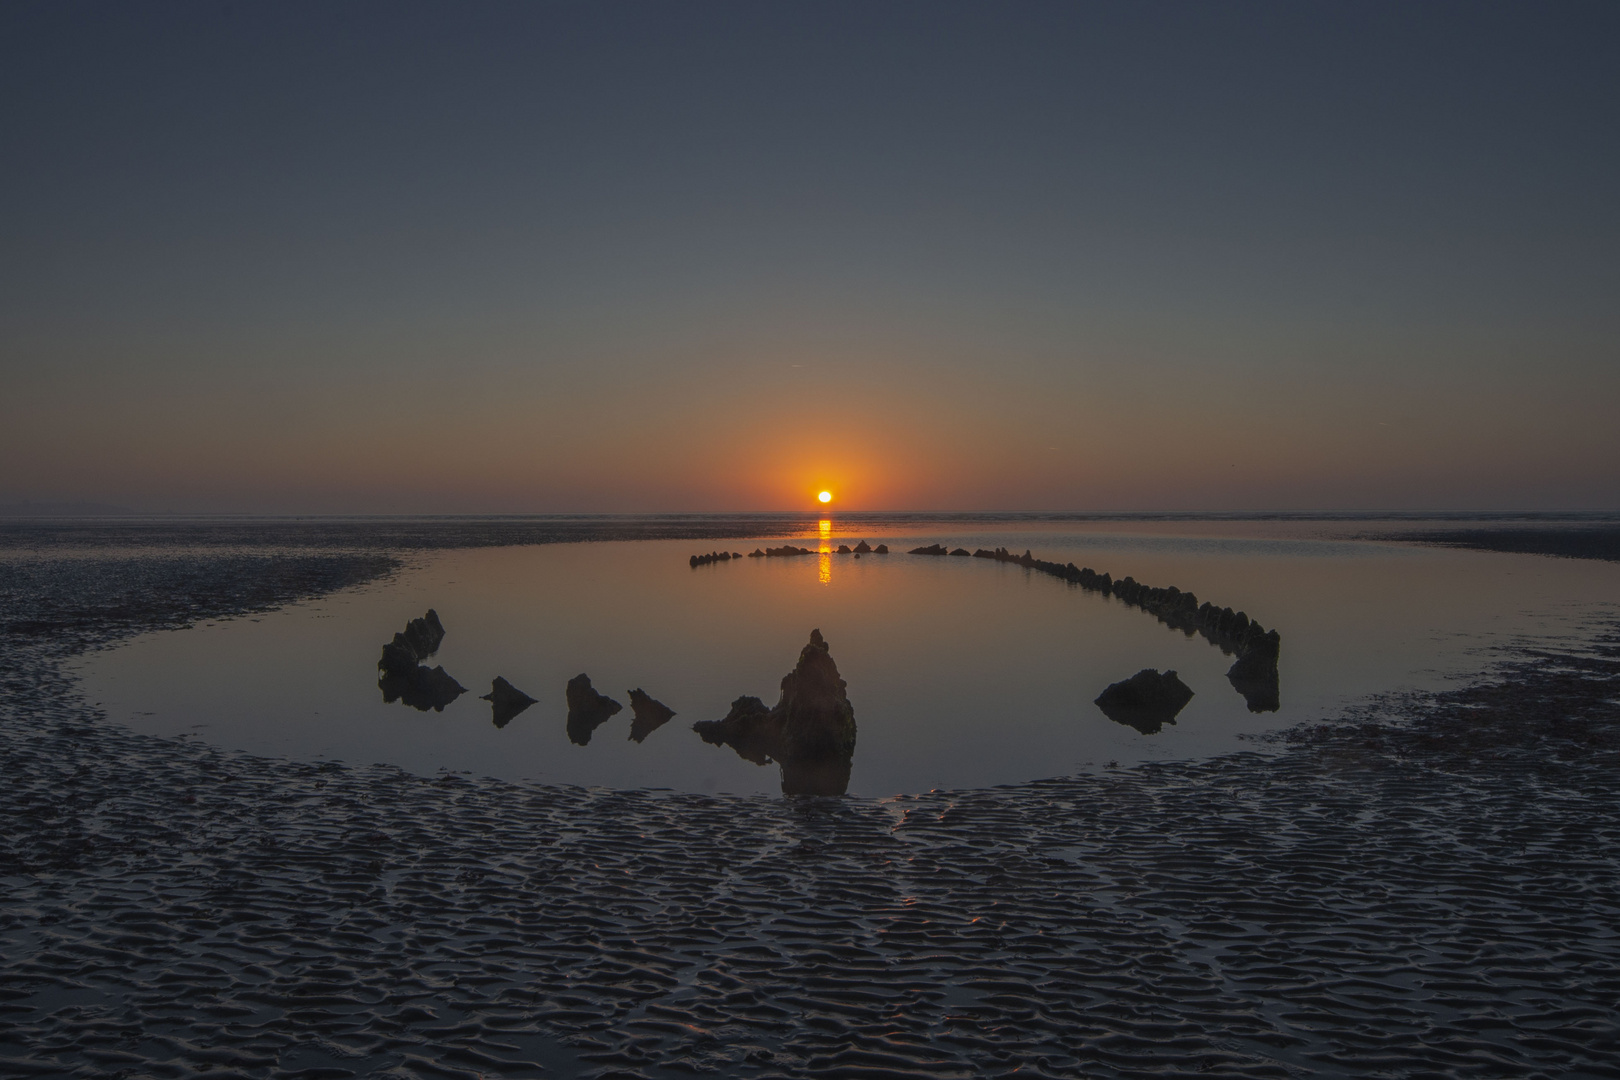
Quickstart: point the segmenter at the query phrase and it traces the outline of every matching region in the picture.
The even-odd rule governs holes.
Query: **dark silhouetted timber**
[[[1280,653],[1280,634],[1275,630],[1267,631],[1256,621],[1251,621],[1245,613],[1198,602],[1197,597],[1176,587],[1161,588],[1142,585],[1129,576],[1115,581],[1108,573],[1034,558],[1028,550],[1020,557],[1001,547],[993,551],[978,549],[973,556],[1010,563],[1056,576],[1087,590],[1100,592],[1154,615],[1160,621],[1191,636],[1198,633],[1236,659],[1227,676],[1244,697],[1251,712],[1275,711],[1280,705],[1277,666]]]
[[[689,558],[689,565],[694,568],[701,566],[743,557],[740,553],[717,551],[704,555],[694,555]]]
[[[567,734],[573,743],[583,746],[588,744],[594,729],[622,710],[622,704],[601,694],[594,689],[587,674],[582,673],[569,681],[566,688],[567,713]]]
[[[465,690],[440,666],[430,669],[420,662],[435,653],[443,640],[445,631],[435,611],[430,608],[424,617],[411,620],[404,631],[395,633],[393,641],[384,646],[378,664],[379,673],[378,684],[385,703],[401,702],[420,711],[441,711]]]
[[[503,728],[515,717],[535,703],[536,699],[517,689],[503,677],[496,677],[493,681],[491,692],[480,699],[492,702],[493,724],[498,728]]]
[[[1115,581],[1108,573],[1035,558],[1027,550],[1021,557],[1004,548],[969,550],[934,544],[910,550],[912,555],[974,557],[1013,564],[1055,576],[1089,591],[1100,592],[1154,615],[1160,621],[1191,636],[1197,633],[1237,659],[1227,673],[1232,686],[1243,696],[1251,712],[1275,711],[1281,707],[1277,666],[1280,652],[1280,636],[1276,630],[1267,631],[1243,612],[1199,602],[1195,595],[1175,587],[1161,588],[1142,585],[1129,576]],[[812,549],[786,545],[779,548],[756,549],[749,557],[812,555]],[[888,547],[882,544],[873,549],[863,541],[854,548],[840,544],[836,554],[888,554]],[[707,556],[692,556],[692,565],[736,557],[722,552]]]
[[[692,728],[708,743],[730,746],[744,759],[759,765],[769,764],[781,749],[781,737],[780,726],[772,712],[758,697],[744,695],[735,699],[727,715],[719,721],[698,721]]]
[[[670,709],[658,700],[652,698],[638,687],[628,692],[633,718],[631,730],[629,738],[638,743],[644,742],[645,738],[675,715],[675,711]]]
[[[793,671],[782,679],[780,700],[775,708],[767,709],[759,698],[745,695],[736,699],[726,717],[718,721],[700,721],[692,726],[707,743],[730,746],[744,759],[763,765],[775,761],[781,765],[782,790],[785,795],[842,795],[847,789],[857,732],[845,681],[841,678],[820,630],[814,630]]]
[[[1252,647],[1237,659],[1227,673],[1227,677],[1234,687],[1245,699],[1249,711],[1256,713],[1279,711],[1280,707],[1280,684],[1278,668],[1278,639],[1273,636]]]
[[[856,739],[856,725],[845,682],[840,676],[827,644],[817,628],[802,650],[796,668],[781,680],[781,697],[775,711],[780,716],[783,728],[785,757],[789,759],[816,759],[853,754]]]
[[[1194,692],[1182,682],[1173,670],[1162,673],[1149,667],[1128,679],[1111,684],[1095,700],[1095,704],[1113,721],[1134,728],[1144,734],[1156,734],[1165,723],[1174,724],[1176,716],[1194,696]]]
[[[434,609],[429,609],[423,617],[410,620],[405,630],[394,635],[393,641],[385,645],[378,665],[379,669],[390,672],[407,672],[435,653],[442,643],[445,631]]]
[[[1226,680],[1231,683],[1231,688],[1241,694],[1250,712],[1276,712],[1283,707],[1283,692],[1278,684],[1277,666],[1256,675],[1247,675],[1240,669],[1244,662],[1239,659],[1226,674]]]

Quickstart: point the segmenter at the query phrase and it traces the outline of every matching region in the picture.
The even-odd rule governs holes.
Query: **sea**
[[[996,786],[1155,762],[1269,751],[1276,731],[1341,718],[1382,700],[1488,678],[1493,665],[1537,649],[1576,651],[1591,630],[1620,616],[1620,563],[1466,549],[1415,542],[1408,534],[1482,521],[1461,515],[959,515],[833,513],[784,521],[775,536],[732,540],[649,539],[408,547],[390,576],[269,611],[140,635],[73,661],[87,699],[113,723],[274,758],[395,765],[421,775],[452,773],[584,786],[768,795],[783,793],[780,767],[703,740],[692,724],[722,718],[743,694],[773,705],[813,631],[820,631],[846,685],[858,732],[846,790],[857,797]],[[1231,608],[1281,635],[1275,699],[1246,695],[1227,676],[1235,657],[1216,643],[1117,598],[1020,565],[986,558],[908,554],[934,544],[965,552],[1000,549],[1194,593],[1200,601]],[[383,645],[431,609],[446,633],[425,667],[439,668],[463,691],[426,699],[392,690],[377,668]],[[1111,715],[1096,702],[1108,688],[1146,669],[1174,673],[1193,695],[1173,716],[1153,723]],[[580,675],[623,709],[591,725],[570,724],[566,686]],[[659,701],[675,715],[648,731],[633,725],[630,690]],[[498,677],[535,701],[515,715],[483,699]],[[657,520],[614,518],[611,527],[578,536],[658,534]],[[783,545],[810,549],[806,556],[750,556]],[[463,540],[484,527],[471,519],[449,529]],[[737,554],[694,566],[693,555]],[[862,542],[889,554],[854,552]],[[234,526],[250,541],[254,524]]]

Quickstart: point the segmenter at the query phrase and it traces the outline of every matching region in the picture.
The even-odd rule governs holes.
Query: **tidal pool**
[[[190,736],[263,755],[395,764],[420,773],[448,770],[557,783],[776,794],[779,773],[698,738],[691,723],[722,718],[739,694],[772,703],[813,628],[825,634],[854,708],[859,732],[848,789],[860,796],[1006,784],[1153,759],[1199,758],[1250,746],[1242,736],[1329,716],[1376,692],[1429,688],[1479,672],[1500,646],[1578,641],[1585,626],[1620,609],[1620,565],[1343,539],[1295,523],[939,521],[885,526],[833,518],[789,542],[818,549],[814,556],[733,560],[692,568],[687,559],[721,545],[686,541],[608,542],[454,550],[417,554],[395,578],[261,615],[144,635],[78,663],[86,695],[114,720],[148,733]],[[1224,676],[1234,658],[1123,603],[1017,566],[970,558],[910,556],[906,549],[935,542],[968,548],[1001,546],[1197,594],[1200,599],[1241,610],[1281,634],[1280,709],[1254,713]],[[382,644],[432,607],[448,632],[433,659],[467,690],[438,712],[383,700],[376,670]],[[1150,735],[1111,720],[1092,702],[1104,688],[1145,668],[1173,669],[1195,694],[1173,723]],[[627,707],[579,743],[567,731],[564,687],[579,673]],[[641,689],[677,712],[671,721],[633,742],[628,690]],[[498,675],[538,701],[499,728],[485,695]],[[891,546],[888,556],[833,554],[860,539]],[[729,542],[734,552],[785,542]]]

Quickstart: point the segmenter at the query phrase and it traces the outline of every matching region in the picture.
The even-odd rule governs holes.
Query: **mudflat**
[[[266,759],[116,727],[80,696],[62,661],[133,632],[283,603],[390,573],[397,556],[366,550],[200,550],[178,557],[139,551],[53,554],[49,545],[0,564],[4,600],[0,804],[0,1074],[95,1076],[678,1076],[972,1076],[1611,1075],[1620,1037],[1620,628],[1598,625],[1578,650],[1520,653],[1471,684],[1443,693],[1382,699],[1336,721],[1290,730],[1243,753],[994,788],[869,799],[735,797],[559,786]]]
[[[1556,527],[1482,527],[1399,532],[1389,535],[1391,539],[1481,550],[1557,556],[1563,557],[1620,561],[1620,529],[1609,525],[1590,524]]]

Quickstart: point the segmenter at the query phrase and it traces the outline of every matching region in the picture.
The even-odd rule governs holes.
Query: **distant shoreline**
[[[685,511],[485,513],[350,513],[146,512],[100,504],[26,503],[0,504],[0,524],[63,523],[320,522],[623,521],[812,521],[829,517],[867,522],[958,521],[1358,521],[1557,522],[1620,523],[1620,510],[1124,510],[937,510],[915,509],[857,510],[833,506],[808,509]]]
[[[1620,562],[1620,512],[1361,513],[1140,512],[1136,513],[978,512],[968,513],[808,511],[789,513],[587,515],[294,516],[0,517],[0,551],[104,548],[210,548],[336,550],[382,553],[598,541],[673,540],[752,540],[795,535],[830,517],[841,524],[874,527],[1071,522],[1120,523],[1211,522],[1333,523],[1337,539],[1443,546],[1476,550]],[[1433,522],[1451,527],[1423,529],[1410,526]]]
[[[1380,539],[1477,550],[1620,562],[1620,528],[1576,526],[1562,529],[1528,528],[1493,528],[1414,532],[1386,535]]]

